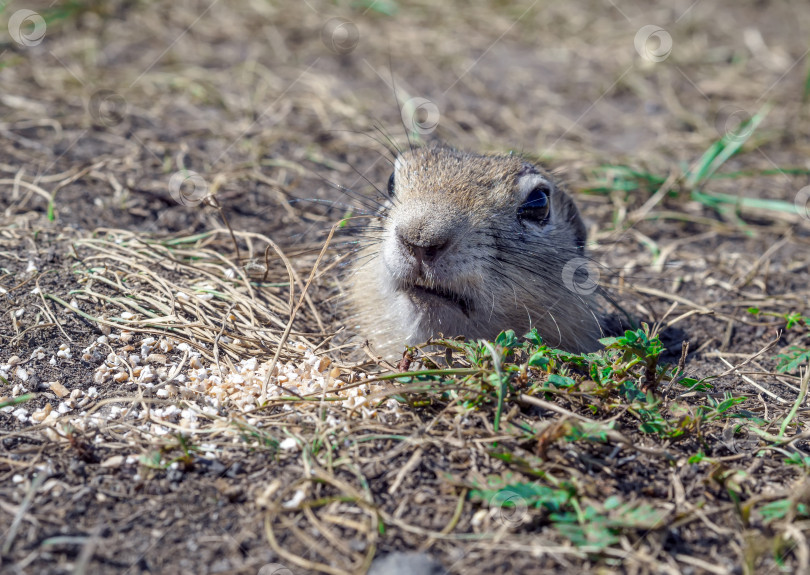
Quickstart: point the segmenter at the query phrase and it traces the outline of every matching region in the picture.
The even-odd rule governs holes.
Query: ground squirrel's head
[[[601,330],[595,295],[596,284],[581,275],[587,272],[584,248],[587,233],[576,206],[548,172],[516,156],[487,156],[464,153],[441,145],[408,150],[397,157],[388,185],[389,198],[380,227],[368,226],[372,240],[355,259],[349,296],[356,313],[358,334],[372,342],[378,352],[391,356],[402,352],[404,344],[416,344],[438,335],[494,338],[501,330],[513,329],[520,335],[535,326],[548,344],[582,352],[595,348]]]

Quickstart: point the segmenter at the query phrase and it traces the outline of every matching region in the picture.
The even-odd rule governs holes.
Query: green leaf
[[[795,325],[799,323],[804,321],[806,323],[807,319],[797,312],[792,313],[785,314],[786,324],[786,329],[791,329]]]
[[[718,414],[722,414],[730,408],[734,406],[747,400],[747,397],[734,397],[726,399],[722,402],[716,407],[716,411]]]
[[[693,464],[699,463],[703,461],[706,457],[706,455],[701,451],[699,451],[699,452],[689,457],[688,462],[688,463]]]
[[[776,370],[781,373],[790,373],[798,370],[799,366],[804,364],[810,362],[810,349],[804,349],[792,345],[787,353],[779,354],[775,357],[779,360],[776,367]]]
[[[543,346],[543,341],[536,328],[532,328],[532,330],[523,336],[524,339],[537,346]]]
[[[398,4],[393,0],[355,0],[352,4],[353,7],[358,10],[363,9],[364,13],[368,11],[373,11],[388,16],[393,16],[398,12],[399,8]]]
[[[569,377],[556,374],[550,374],[548,377],[548,382],[558,388],[569,388],[574,387],[576,383],[575,380]]]
[[[544,352],[537,352],[532,355],[529,359],[527,364],[531,367],[538,367],[543,369],[547,369],[551,361],[546,357]]]
[[[507,350],[511,350],[518,347],[519,343],[518,339],[515,334],[514,330],[506,330],[508,331],[501,332],[496,338],[494,342],[497,345]]]
[[[27,393],[15,398],[8,399],[4,401],[0,402],[0,409],[7,407],[16,405],[24,403],[30,400],[35,397],[35,394]],[[4,380],[6,384],[9,382]],[[3,378],[0,377],[0,379],[5,379]]]
[[[704,383],[704,380],[700,380],[686,377],[679,379],[678,383],[683,386],[691,390],[698,391],[709,391],[713,388],[712,384]]]
[[[759,511],[763,516],[765,523],[768,523],[778,519],[781,519],[785,517],[790,508],[790,499],[781,499],[783,500],[774,501],[766,504],[761,507]]]
[[[757,113],[741,124],[737,130],[724,136],[707,149],[703,156],[699,159],[695,168],[687,173],[686,185],[691,188],[699,187],[704,182],[745,144],[766,116],[771,106],[766,103]],[[705,194],[699,194],[710,199],[717,199]],[[697,199],[693,192],[693,199]]]
[[[603,549],[615,544],[620,541],[617,530],[599,524],[589,523],[582,525],[571,523],[557,523],[553,526],[560,534],[566,537],[575,545],[579,547],[594,547],[598,549]]]
[[[513,483],[498,489],[477,489],[469,491],[470,500],[486,502],[489,506],[506,507],[527,507],[544,508],[550,511],[561,510],[571,497],[572,493],[568,490],[550,487],[536,483]]]
[[[785,463],[791,465],[799,465],[810,469],[810,456],[804,456],[800,453],[797,452],[792,454],[784,460]]]

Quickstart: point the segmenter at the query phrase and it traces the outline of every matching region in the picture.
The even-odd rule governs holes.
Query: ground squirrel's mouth
[[[440,286],[430,285],[418,280],[414,283],[401,285],[398,290],[403,292],[418,303],[422,303],[428,306],[435,304],[436,299],[442,300],[445,303],[453,304],[461,310],[467,318],[473,310],[473,305],[472,301],[452,291]]]

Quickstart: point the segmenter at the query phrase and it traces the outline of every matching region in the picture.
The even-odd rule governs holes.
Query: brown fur
[[[405,344],[417,344],[436,335],[492,338],[504,329],[515,329],[520,336],[534,326],[549,344],[577,351],[594,349],[600,333],[600,315],[597,308],[595,284],[585,284],[571,271],[588,264],[584,253],[585,227],[573,202],[549,173],[515,156],[484,156],[460,152],[441,145],[408,150],[398,158],[395,170],[395,196],[381,222],[383,231],[374,233],[378,241],[362,250],[355,261],[348,298],[355,312],[354,326],[361,337],[368,338],[378,351],[392,358],[400,354]],[[547,225],[538,225],[518,219],[518,209],[526,200],[527,190],[538,182],[548,183],[550,210]],[[436,291],[453,295],[452,302],[434,295]],[[425,296],[421,288],[431,290]]]

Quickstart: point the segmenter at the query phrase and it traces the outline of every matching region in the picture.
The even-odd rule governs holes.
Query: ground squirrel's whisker
[[[505,328],[525,332],[534,327],[554,345],[577,351],[595,350],[602,332],[602,290],[598,284],[599,271],[585,251],[586,231],[575,204],[550,173],[516,156],[487,156],[461,152],[438,144],[400,152],[388,185],[387,199],[377,214],[377,223],[360,224],[365,244],[359,248],[352,264],[349,295],[359,335],[370,340],[378,351],[393,359],[406,344],[416,344],[438,335],[492,338]]]

